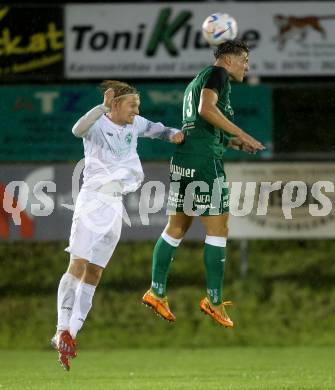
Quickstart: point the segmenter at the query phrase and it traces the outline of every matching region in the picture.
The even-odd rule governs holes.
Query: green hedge
[[[178,319],[175,324],[166,323],[141,304],[141,297],[150,284],[151,253],[154,242],[130,243],[120,243],[110,264],[106,270],[96,294],[93,308],[78,341],[85,348],[181,346],[199,347],[233,345],[286,345],[297,344],[324,345],[335,344],[333,333],[335,326],[335,267],[334,263],[335,241],[251,241],[248,248],[249,268],[246,276],[241,278],[238,242],[229,243],[224,292],[226,298],[235,301],[230,313],[236,324],[235,330],[226,330],[217,325],[199,311],[198,304],[205,291],[204,272],[202,258],[202,243],[185,242],[178,251],[172,266],[169,282],[169,301]],[[54,331],[57,283],[67,265],[68,256],[63,250],[65,242],[0,244],[1,271],[0,276],[0,348],[47,348],[48,340]]]
[[[335,278],[335,240],[316,241],[286,241],[250,241],[248,248],[249,268],[245,284],[259,284],[262,289],[270,288],[275,281],[294,281],[300,285],[318,288],[329,288],[334,286]],[[67,242],[19,243],[0,243],[0,293],[5,294],[50,293],[55,290],[59,278],[67,267],[68,261],[68,255],[64,250]],[[120,290],[130,289],[134,290],[147,286],[151,272],[151,256],[154,242],[121,242],[118,246],[110,263],[104,272],[101,285],[111,287]],[[173,263],[170,278],[170,286],[204,286],[204,272],[202,256],[203,244],[199,242],[189,242],[185,241],[178,250]],[[225,278],[227,284],[240,278],[240,259],[239,244],[236,240],[228,243],[228,251]]]

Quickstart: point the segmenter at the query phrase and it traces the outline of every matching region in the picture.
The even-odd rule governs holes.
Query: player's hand
[[[171,140],[171,142],[175,144],[179,144],[183,142],[184,140],[184,136],[183,131],[182,133],[181,131],[177,133],[172,136],[170,140]]]
[[[253,148],[247,144],[242,143],[240,150],[245,152],[249,154],[256,154],[257,150]]]
[[[234,138],[230,138],[227,146],[232,149],[237,150],[242,150],[242,148],[243,142],[237,137],[232,137]]]
[[[110,88],[106,90],[104,94],[104,98],[103,105],[108,108],[111,109],[112,100],[114,99],[115,94],[113,89],[111,88]]]
[[[257,152],[259,150],[264,150],[265,148],[265,146],[261,143],[251,136],[245,133],[244,133],[240,135],[239,134],[239,138],[244,146],[244,147],[254,151],[255,152]]]
[[[232,137],[234,138],[230,138],[228,145],[229,148],[236,150],[243,151],[250,154],[255,154],[257,151],[253,148],[247,144],[243,143],[238,137]]]

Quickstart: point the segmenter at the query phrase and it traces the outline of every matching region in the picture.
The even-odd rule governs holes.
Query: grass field
[[[335,348],[319,347],[262,348],[238,347],[222,349],[155,349],[151,350],[137,349],[98,351],[79,351],[79,355],[72,363],[72,370],[68,373],[63,371],[55,360],[56,352],[20,351],[0,351],[0,389],[27,390],[33,389],[44,390],[49,389],[98,390],[102,389],[123,390],[166,390],[189,389],[195,390],[234,389],[323,389],[335,389]]]

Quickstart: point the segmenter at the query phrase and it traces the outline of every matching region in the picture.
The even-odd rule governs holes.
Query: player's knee
[[[211,228],[207,228],[207,232],[206,230],[207,235],[211,236],[224,237],[228,237],[229,230],[227,226],[221,226],[219,227]]]
[[[98,285],[99,282],[103,271],[103,268],[95,264],[89,263],[86,266],[86,268],[83,280],[86,283],[94,285]]]
[[[165,231],[167,234],[174,238],[178,239],[183,238],[187,231],[187,227],[185,226],[173,226],[168,225]]]
[[[81,259],[72,259],[70,262],[67,272],[71,273],[74,276],[79,279],[82,279],[86,269],[86,265],[88,262],[87,260]]]

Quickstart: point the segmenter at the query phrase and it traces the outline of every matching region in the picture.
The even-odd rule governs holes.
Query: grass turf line
[[[72,361],[71,372],[65,373],[56,361],[56,352],[21,351],[0,351],[0,390],[19,390],[47,390],[51,389],[94,390],[106,389],[121,390],[181,390],[190,389],[195,390],[244,389],[314,389],[327,390],[335,389],[335,348],[317,347],[257,348],[249,347],[233,347],[217,349],[129,349],[109,351],[91,351],[79,350],[78,357]]]

